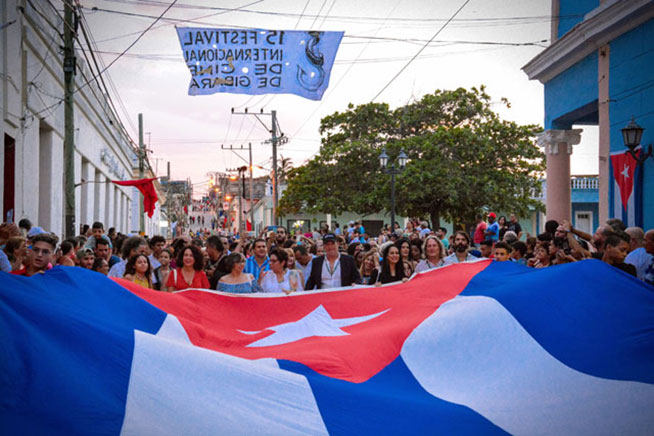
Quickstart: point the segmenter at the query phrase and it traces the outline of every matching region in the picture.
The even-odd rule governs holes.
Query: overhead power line
[[[225,14],[231,12],[237,11],[241,9],[260,3],[266,0],[257,0],[241,6],[227,10],[201,16],[193,18],[193,20],[198,20],[212,17]],[[96,42],[98,43],[102,43],[140,34],[144,30],[139,30],[139,31],[123,34],[113,37],[104,39]],[[155,30],[172,25],[172,23],[162,23],[154,27],[150,30]]]
[[[541,16],[469,19],[461,19],[454,22],[451,27],[462,27],[466,28],[475,27],[491,27],[532,24],[544,22],[550,22],[556,19],[562,20],[568,18],[572,19],[578,17],[577,15],[571,15],[555,17],[547,15],[548,16]],[[196,19],[186,19],[166,17],[162,20],[178,24],[186,23],[190,24],[217,27],[222,27],[251,29],[253,26],[241,26],[233,24],[227,24],[207,22]],[[394,23],[414,28],[420,26],[432,27],[434,24],[441,23],[448,20],[439,18],[431,19],[396,18]],[[156,18],[155,16],[148,14],[95,7],[82,7],[99,12],[110,13],[128,16],[146,18]],[[298,17],[300,14],[292,14],[256,11],[244,9],[231,10],[237,12],[247,12],[272,16],[284,16],[288,18]],[[355,17],[341,16],[338,20],[339,23],[366,23],[366,17]],[[337,16],[330,16],[324,15],[320,17],[330,20]],[[306,18],[312,18],[315,16],[309,15],[305,15]],[[395,24],[391,23],[385,27],[393,26]]]
[[[342,15],[335,15],[305,14],[306,6],[302,13],[270,11],[265,11],[249,9],[239,9],[238,12],[257,15],[274,16],[278,16],[292,18],[324,19],[341,22],[345,21],[384,22],[428,23],[447,22],[453,21],[455,23],[497,23],[513,21],[521,21],[563,19],[575,19],[583,16],[583,14],[575,14],[561,15],[554,17],[550,15],[501,17],[469,18],[462,18],[451,20],[442,18],[388,17],[390,18],[381,17]],[[166,2],[154,0],[103,0],[109,2],[142,6],[158,6],[165,5]],[[186,4],[178,4],[174,8],[201,10],[214,10],[221,11],[230,10],[229,8],[213,6]],[[107,11],[100,8],[96,9],[100,11]]]
[[[141,32],[135,40],[124,50],[107,65],[103,70],[99,71],[97,75],[102,75],[106,71],[119,59],[123,56],[144,36],[157,22],[163,18],[163,17],[172,7],[179,0],[173,0],[166,8],[145,30]],[[91,81],[87,81],[85,84],[77,88],[75,91],[76,92],[88,85]],[[93,79],[91,80],[95,79],[95,75]]]
[[[465,0],[464,2],[451,17],[448,21],[446,21],[422,47],[418,51],[391,79],[372,99],[371,102],[375,100],[402,74],[406,69],[427,47],[447,26],[460,12],[471,0]]]

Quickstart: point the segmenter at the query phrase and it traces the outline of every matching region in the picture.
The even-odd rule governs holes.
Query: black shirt
[[[225,260],[227,256],[222,256],[217,263],[218,264],[209,265],[214,268],[214,273],[209,277],[208,277],[210,285],[210,289],[216,290],[218,282],[222,276],[228,274],[225,267]]]
[[[506,227],[506,230],[509,230],[515,232],[517,236],[522,231],[521,226],[518,222],[514,223],[510,222]]]
[[[635,266],[631,264],[626,263],[622,263],[613,265],[612,266],[621,270],[635,277],[637,277],[637,271]]]
[[[382,267],[382,271],[379,275],[378,281],[383,284],[401,281],[405,276],[403,267],[399,261],[396,267],[396,275],[391,275],[390,270],[386,268]]]

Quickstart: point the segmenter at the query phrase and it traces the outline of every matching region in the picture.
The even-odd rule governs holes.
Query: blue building
[[[538,80],[544,84],[545,100],[545,131],[539,141],[544,148],[547,158],[547,218],[560,220],[573,218],[571,204],[570,155],[583,134],[583,125],[599,126],[599,206],[597,223],[613,217],[621,218],[629,225],[638,225],[648,229],[654,228],[654,157],[639,162],[627,153],[622,131],[632,120],[645,130],[641,138],[642,148],[635,148],[641,159],[654,139],[654,0],[552,0],[552,14],[551,45],[528,63],[523,69],[531,80]]]

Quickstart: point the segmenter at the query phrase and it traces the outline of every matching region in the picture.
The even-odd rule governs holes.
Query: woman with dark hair
[[[410,242],[410,257],[414,270],[422,259],[423,252],[422,247],[422,240],[418,239],[412,239]]]
[[[352,241],[347,247],[347,254],[353,257],[354,258],[356,258],[356,254],[362,250],[363,248],[360,242],[358,241]]]
[[[221,277],[217,285],[217,290],[219,291],[231,293],[248,293],[261,292],[261,288],[252,274],[244,273],[246,259],[241,253],[235,252],[225,257],[225,269],[227,274]]]
[[[152,272],[150,261],[145,254],[135,254],[128,259],[125,269],[124,278],[135,283],[136,284],[147,288],[152,289],[152,284],[151,280]]]
[[[408,238],[403,237],[399,239],[398,239],[395,244],[396,246],[399,250],[402,262],[403,261],[410,261],[411,253],[411,249],[410,242]]]
[[[400,251],[395,244],[390,244],[383,250],[383,258],[381,264],[381,271],[376,285],[402,281],[406,279],[403,265],[401,259]]]
[[[508,229],[507,224],[506,217],[502,215],[498,219],[499,231],[498,238],[499,236],[499,241],[502,241],[506,232]]]
[[[76,247],[70,241],[65,240],[60,244],[59,251],[59,255],[57,261],[57,265],[70,266],[75,266],[76,264],[74,260],[76,258],[76,254],[74,248]]]
[[[263,292],[275,293],[279,293],[283,292],[287,295],[294,291],[303,290],[302,280],[298,271],[287,268],[288,254],[284,249],[276,249],[271,252],[269,259],[270,265],[270,270],[261,273],[258,283],[261,287]]]
[[[177,267],[169,274],[166,286],[168,292],[173,292],[190,288],[209,289],[209,282],[203,270],[204,259],[201,251],[196,245],[187,245],[178,252],[176,260]]]
[[[160,254],[159,257],[160,266],[154,269],[154,275],[156,279],[156,282],[153,289],[164,291],[168,291],[166,284],[171,271],[171,266],[170,266],[173,256],[172,251],[168,248],[164,248]]]
[[[109,265],[106,259],[102,257],[96,257],[91,268],[92,271],[95,271],[100,273],[104,275],[107,275],[109,271]]]

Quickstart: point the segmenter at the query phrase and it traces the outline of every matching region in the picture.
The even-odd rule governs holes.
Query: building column
[[[113,226],[113,211],[115,206],[114,201],[114,196],[113,191],[114,185],[108,181],[110,180],[106,178],[105,189],[105,217],[103,221],[105,225],[105,230]]]
[[[560,222],[564,220],[571,221],[571,204],[570,157],[574,146],[580,143],[582,129],[572,129],[570,130],[547,130],[538,138],[538,145],[543,146],[546,156],[546,212],[547,220],[555,220]]]
[[[90,182],[95,182],[95,176],[94,169],[89,161],[83,158],[81,160],[81,181],[83,182],[81,185],[81,197],[80,220],[78,225],[85,224],[92,225],[94,218],[93,213],[95,202],[95,184]]]
[[[74,157],[75,185],[76,183],[75,192],[75,229],[77,235],[79,233],[83,218],[82,211],[83,198],[82,200],[82,191],[84,184],[82,184],[82,178],[83,158],[76,149]],[[62,180],[60,188],[62,201],[61,203],[59,215],[61,216],[62,224],[60,235],[65,233],[65,216],[64,206],[65,196],[65,192],[63,180],[64,176],[63,169],[63,138],[61,141],[61,153],[62,167],[60,180]]]
[[[129,215],[128,198],[122,190],[121,192],[121,211],[122,211],[120,223],[121,222],[120,228],[121,227],[123,233],[126,234],[128,233],[128,220]]]
[[[120,199],[120,192],[118,186],[112,184],[112,191],[114,198],[114,203],[113,201],[114,207],[113,214],[111,222],[111,227],[119,228],[120,220],[120,213],[121,208]]]
[[[105,186],[106,178],[100,171],[96,169],[95,172],[95,187],[94,185],[95,196],[93,221],[97,221],[105,223],[105,196],[106,190]]]
[[[610,103],[609,82],[610,60],[610,45],[605,45],[599,49],[598,64],[598,95],[599,151],[598,155],[599,161],[599,222],[603,223],[607,221],[609,217],[609,188],[610,172],[609,168],[610,150],[610,137],[611,133],[610,118]]]
[[[27,218],[31,220],[34,225],[43,227],[47,225],[38,222],[39,214],[39,158],[40,154],[39,149],[39,122],[34,122],[24,129],[22,135],[17,138],[15,152],[15,204],[14,221],[17,222],[23,218]],[[52,229],[46,228],[47,232]]]

